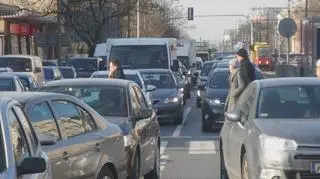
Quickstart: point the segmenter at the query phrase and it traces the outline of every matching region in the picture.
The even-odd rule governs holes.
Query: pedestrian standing
[[[255,80],[255,68],[254,66],[249,59],[248,52],[244,49],[240,49],[237,53],[236,58],[237,56],[237,59],[240,64],[239,68],[239,72],[236,75],[235,80],[237,81],[237,85],[235,85],[233,89],[230,92],[230,97],[234,97],[234,101],[235,105],[237,101],[240,96],[245,89],[251,82]]]
[[[125,76],[123,71],[121,67],[120,66],[120,62],[118,60],[112,59],[114,60],[110,60],[109,65],[109,72],[108,77],[111,79],[125,79]]]
[[[229,86],[230,86],[228,95],[226,100],[225,111],[230,112],[234,109],[235,105],[235,96],[234,98],[231,94],[233,90],[234,91],[238,86],[238,76],[240,69],[240,62],[236,59],[232,59],[234,60],[230,60],[229,65],[230,74],[229,77]]]
[[[316,74],[317,78],[320,78],[320,58],[318,61],[317,59],[316,68]]]

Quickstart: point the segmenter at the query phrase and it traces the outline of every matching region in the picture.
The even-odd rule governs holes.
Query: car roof
[[[213,71],[216,72],[229,72],[230,71],[229,68],[217,68]]]
[[[57,69],[59,67],[57,66],[43,66],[43,68],[50,69]]]
[[[167,69],[140,69],[139,72],[142,73],[158,72],[162,73],[165,72],[171,72],[171,70]]]
[[[2,71],[1,76],[4,75],[10,75],[23,76],[27,76],[25,77],[29,76],[33,76],[28,72],[3,72]]]
[[[58,68],[63,69],[73,69],[75,67],[69,66],[58,66]]]
[[[124,74],[136,74],[141,73],[137,70],[127,69],[123,69]],[[109,70],[105,71],[95,71],[94,74],[100,74],[98,75],[102,74],[106,74],[107,75],[109,71]]]
[[[41,58],[39,56],[27,55],[22,55],[17,54],[13,55],[4,55],[0,56],[0,58],[4,57],[15,58]]]
[[[10,79],[8,78],[12,79],[17,77],[16,76],[12,74],[6,74],[5,72],[0,74],[0,78],[4,79],[2,78]]]
[[[12,98],[16,100],[23,106],[31,100],[40,98],[44,98],[45,99],[53,95],[58,96],[65,97],[66,95],[58,93],[40,92],[1,92],[0,94],[0,98],[5,97],[7,97]]]
[[[204,65],[209,64],[217,63],[217,61],[212,61],[214,60],[210,61],[206,61],[203,63]]]
[[[281,78],[272,78],[260,80],[258,81],[261,85],[262,88],[275,87],[289,86],[302,85],[320,85],[320,81],[318,78],[312,77],[283,77]]]
[[[100,59],[100,57],[72,57],[68,59],[74,60],[72,59],[89,59],[93,60]]]
[[[44,84],[44,87],[65,86],[108,86],[121,87],[125,87],[131,82],[127,80],[117,79],[98,78],[75,78],[73,79],[64,79],[52,81],[48,82]]]

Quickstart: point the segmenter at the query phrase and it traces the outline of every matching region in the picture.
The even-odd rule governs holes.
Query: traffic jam
[[[231,179],[269,179],[320,178],[320,152],[319,148],[320,136],[319,126],[320,80],[312,77],[271,78],[267,74],[276,67],[270,55],[268,44],[254,44],[249,51],[242,48],[238,51],[212,56],[205,50],[197,50],[197,43],[190,40],[178,40],[174,38],[120,38],[106,40],[106,57],[76,57],[54,60],[43,60],[39,56],[23,55],[0,55],[0,107],[1,111],[0,134],[0,178],[21,178],[62,179],[66,178],[129,179],[151,179],[188,178],[181,170],[195,170],[204,167],[215,171],[214,175],[203,177],[198,173],[192,179],[212,178]],[[198,145],[198,152],[205,149],[207,144],[213,142],[219,147],[208,152],[218,151],[214,162],[192,164],[198,159],[182,160],[196,153],[190,149],[188,155],[182,155],[180,159],[172,151],[183,152],[178,143],[182,141],[183,134],[190,144]],[[195,144],[192,137],[186,136],[186,128],[191,131],[199,131],[200,138],[209,138],[206,143]],[[170,174],[169,170],[176,170],[177,175]],[[172,129],[171,141],[166,140]],[[181,169],[179,165],[190,162]],[[117,66],[115,74],[113,65]]]

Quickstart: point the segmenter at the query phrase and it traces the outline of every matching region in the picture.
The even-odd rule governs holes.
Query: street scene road
[[[220,179],[220,151],[218,138],[219,136],[219,132],[209,132],[203,133],[201,130],[201,109],[196,107],[196,94],[192,93],[191,99],[188,100],[185,109],[184,122],[180,125],[162,124],[161,127],[161,179]],[[274,72],[265,71],[263,74],[265,78],[271,78],[275,76]]]

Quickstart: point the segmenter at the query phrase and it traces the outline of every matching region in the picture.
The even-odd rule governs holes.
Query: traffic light
[[[194,20],[194,8],[193,7],[189,7],[188,10],[188,20]]]

